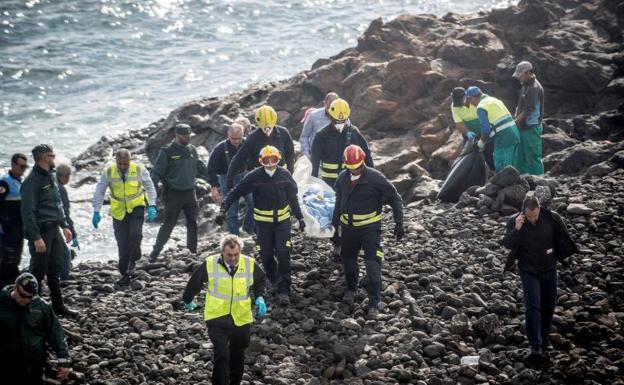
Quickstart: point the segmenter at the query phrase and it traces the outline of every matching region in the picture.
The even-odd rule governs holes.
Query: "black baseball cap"
[[[463,105],[465,95],[466,91],[463,87],[458,87],[454,88],[451,94],[452,98],[453,106],[458,106]]]

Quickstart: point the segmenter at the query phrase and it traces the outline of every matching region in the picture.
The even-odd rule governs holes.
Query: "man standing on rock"
[[[230,191],[234,186],[234,180],[237,175],[245,169],[251,170],[257,167],[257,160],[258,155],[263,148],[267,146],[272,146],[280,151],[280,166],[285,167],[292,173],[294,169],[294,145],[290,134],[286,128],[277,125],[277,112],[270,106],[266,105],[257,109],[255,115],[255,121],[258,128],[253,130],[247,138],[231,161],[226,178],[226,191]]]
[[[199,158],[196,148],[190,143],[191,127],[186,124],[178,124],[175,128],[175,139],[167,146],[160,150],[151,175],[154,185],[158,186],[159,181],[163,183],[164,187],[163,199],[165,208],[164,222],[159,230],[155,244],[149,258],[150,263],[155,261],[167,242],[181,212],[184,211],[186,220],[187,238],[187,247],[192,254],[197,252],[198,227],[197,222],[199,208],[196,195],[195,185],[198,174],[207,178],[207,168],[204,162]]]
[[[346,285],[344,300],[347,304],[353,304],[358,283],[358,257],[360,249],[364,250],[366,273],[366,281],[365,285],[369,298],[367,315],[368,319],[376,319],[379,312],[378,308],[380,300],[381,278],[381,265],[384,255],[381,245],[381,231],[382,209],[384,203],[388,202],[392,208],[395,224],[394,233],[398,241],[405,235],[402,200],[396,189],[385,176],[378,171],[365,165],[365,151],[356,145],[350,145],[344,150],[343,161],[347,169],[341,172],[336,183],[336,203],[332,223],[336,229],[340,226],[342,230],[341,247],[341,257],[345,273]]]
[[[531,353],[527,358],[527,362],[533,364],[541,364],[546,362],[544,354],[549,347],[549,335],[557,297],[557,277],[556,262],[563,260],[578,252],[578,248],[570,237],[566,226],[561,217],[554,212],[540,207],[538,199],[533,195],[527,195],[523,202],[522,212],[512,217],[508,222],[505,236],[502,241],[503,246],[511,250],[505,267],[507,271],[517,259],[525,302],[526,331],[531,349]]]
[[[71,167],[66,164],[59,164],[56,168],[57,180],[65,217],[68,227],[72,234],[72,247],[79,248],[79,245],[76,232],[74,227],[74,223],[70,215],[70,203],[67,190],[65,186],[69,183],[71,176]],[[72,252],[67,244],[64,243],[65,253],[63,260],[63,264],[60,276],[62,282],[69,279],[71,267],[71,259]]]
[[[236,154],[244,140],[243,134],[244,128],[241,124],[233,123],[228,130],[228,138],[217,144],[214,148],[210,156],[208,163],[208,180],[211,186],[211,198],[215,203],[220,204],[223,197],[227,194],[226,185],[227,172],[232,159]],[[238,218],[239,204],[239,200],[236,200],[228,210],[226,216],[227,229],[229,233],[239,235],[239,222]],[[244,198],[247,207],[243,223],[243,230],[249,234],[255,234],[254,228],[253,209],[253,202],[251,194],[247,194]],[[235,177],[234,183],[238,184],[246,174],[246,172],[242,172]]]
[[[254,213],[254,219],[256,223],[257,243],[256,248],[259,252],[264,267],[272,286],[276,290],[281,304],[288,304],[291,281],[291,273],[290,252],[292,248],[291,237],[291,215],[298,219],[300,232],[304,229],[305,225],[297,196],[297,186],[289,171],[278,166],[280,159],[280,152],[275,147],[267,146],[259,153],[259,161],[262,167],[249,172],[235,188],[226,196],[216,220],[217,224],[221,225],[231,204],[247,194],[251,193],[253,197]]]
[[[253,292],[258,316],[266,315],[267,308],[263,298],[266,278],[262,268],[256,264],[254,259],[241,254],[243,243],[241,239],[235,235],[226,235],[221,239],[220,246],[221,253],[209,256],[194,272],[187,284],[183,296],[186,311],[194,311],[198,306],[192,301],[205,285],[207,286],[204,314],[209,336],[214,346],[214,358],[212,380],[213,385],[240,385],[244,370],[245,350],[249,345],[251,326],[253,320],[251,292]]]
[[[331,123],[331,120],[329,112],[329,108],[334,101],[339,98],[337,94],[333,92],[326,94],[323,107],[315,109],[308,114],[305,120],[299,140],[302,154],[312,160],[312,147],[316,134],[322,129]]]
[[[46,345],[51,347],[57,356],[58,368],[57,379],[63,381],[67,378],[71,370],[69,366],[70,362],[68,349],[63,330],[54,312],[48,303],[38,296],[38,281],[31,273],[22,273],[15,281],[14,285],[4,287],[0,292],[0,370],[3,384],[43,385],[43,371],[46,358]]]
[[[522,61],[517,65],[513,76],[517,78],[522,85],[519,95],[518,103],[515,114],[515,121],[519,129],[520,138],[518,171],[524,175],[544,175],[544,170],[542,159],[542,141],[541,136],[543,132],[543,127],[542,122],[544,110],[544,91],[542,86],[534,74],[532,64],[527,61]]]
[[[39,294],[42,288],[41,281],[46,276],[53,308],[56,315],[76,316],[78,312],[66,307],[63,301],[60,284],[60,274],[65,251],[63,242],[68,243],[72,241],[72,235],[66,221],[61,198],[54,169],[55,165],[55,155],[51,146],[46,144],[39,144],[33,148],[32,153],[35,163],[33,170],[24,181],[21,188],[21,214],[24,225],[26,237],[29,241],[29,247],[32,260],[31,269],[38,282]]]
[[[157,197],[156,189],[148,172],[143,165],[131,161],[131,153],[126,149],[119,149],[115,156],[115,163],[106,167],[99,180],[92,200],[93,212],[92,225],[97,228],[101,219],[100,211],[104,200],[106,190],[110,189],[110,212],[113,219],[113,227],[118,249],[119,262],[118,266],[122,277],[117,283],[122,286],[130,283],[131,278],[135,271],[136,263],[141,257],[141,246],[146,200],[148,205],[147,210],[148,220],[152,221],[156,219],[157,213],[156,205]]]
[[[22,177],[29,166],[25,154],[17,153],[11,157],[11,167],[4,176],[0,178],[0,264],[0,288],[13,282],[19,274],[19,267],[23,246],[23,241],[24,235],[21,214],[21,193]]]
[[[466,92],[466,94],[469,104],[477,107],[477,112],[481,125],[481,137],[478,143],[479,149],[484,149],[488,140],[494,140],[494,149],[493,153],[494,167],[497,173],[503,170],[506,166],[510,165],[518,169],[518,150],[520,139],[517,127],[509,111],[502,101],[494,97],[484,94],[477,86],[470,86]]]

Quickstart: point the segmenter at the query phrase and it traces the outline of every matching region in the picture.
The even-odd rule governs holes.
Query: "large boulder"
[[[578,175],[586,171],[588,167],[608,159],[618,151],[624,148],[624,143],[622,142],[616,144],[609,142],[586,141],[564,150],[552,154],[544,158],[544,167],[551,175]]]

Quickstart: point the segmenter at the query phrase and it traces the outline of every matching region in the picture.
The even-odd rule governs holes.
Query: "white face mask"
[[[351,181],[353,181],[358,180],[361,176],[361,174],[357,175],[351,174],[350,177],[351,177]]]
[[[263,128],[263,132],[267,135],[265,136],[270,136],[273,130],[273,128],[266,127],[268,128]]]
[[[341,133],[345,126],[345,123],[337,123],[333,125],[335,126],[335,128]]]
[[[271,177],[274,175],[277,169],[278,168],[272,168],[274,169],[270,170],[266,168],[264,168],[265,171],[267,175],[269,175]]]

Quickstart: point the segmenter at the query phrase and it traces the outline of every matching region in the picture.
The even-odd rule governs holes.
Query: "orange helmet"
[[[265,165],[267,161],[271,163],[278,164],[281,159],[281,155],[279,151],[276,147],[268,145],[268,146],[263,147],[259,155],[259,160],[260,164]],[[269,159],[273,157],[273,158],[270,162]]]
[[[362,148],[356,145],[350,145],[345,148],[343,155],[343,162],[346,167],[351,170],[359,168],[363,163],[365,159],[366,155]]]

